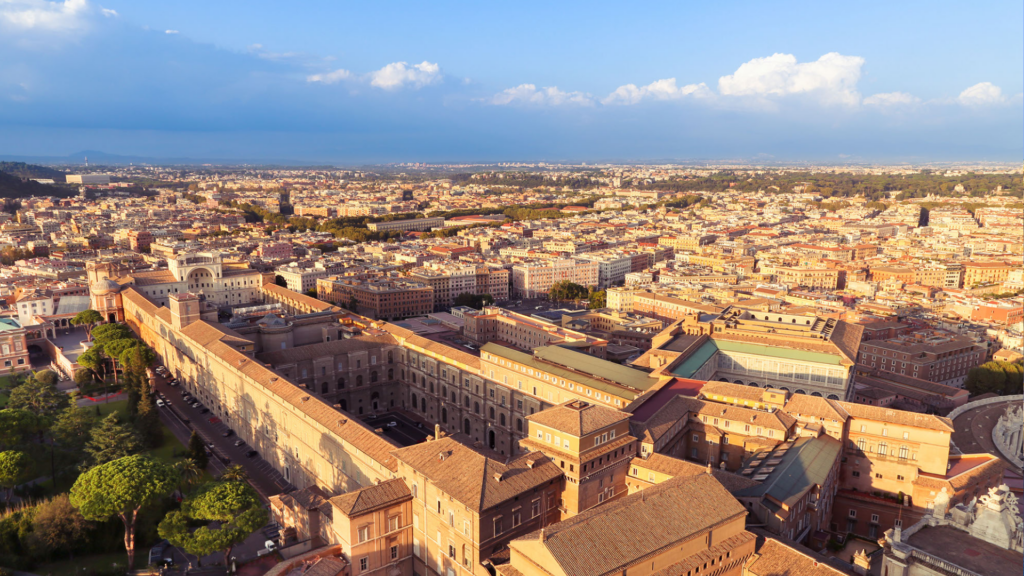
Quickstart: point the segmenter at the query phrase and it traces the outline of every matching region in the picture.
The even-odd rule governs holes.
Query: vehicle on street
[[[166,406],[166,404],[163,399],[159,399],[155,402],[158,407],[162,407]]]
[[[251,450],[246,453],[246,457],[251,458],[257,457],[259,453],[255,450]]]
[[[234,442],[234,445],[237,447],[243,446],[245,443],[243,440],[239,439]]]
[[[392,421],[388,423],[388,425],[389,427],[394,428],[398,426],[398,425],[397,421]]]
[[[222,433],[223,438],[224,437],[230,437],[233,433],[234,432],[230,429],[226,430]]]

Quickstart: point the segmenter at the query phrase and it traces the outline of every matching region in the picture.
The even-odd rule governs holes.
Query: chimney
[[[540,533],[540,538],[541,542],[547,541],[546,540],[546,528],[541,528]]]
[[[493,476],[493,477],[497,482],[501,482],[503,477],[502,473],[500,472],[495,472]]]
[[[707,464],[706,471],[706,473],[711,474],[712,472],[712,465],[709,461]]]
[[[441,438],[441,429],[440,424],[435,424],[435,426],[434,439],[437,440]]]

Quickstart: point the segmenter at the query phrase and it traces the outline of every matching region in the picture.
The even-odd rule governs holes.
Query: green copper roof
[[[635,399],[637,395],[629,389],[645,391],[656,383],[657,379],[649,377],[647,373],[627,367],[589,355],[557,346],[545,346],[537,348],[535,356],[493,343],[487,343],[481,349],[482,353],[492,354],[547,373],[576,382],[600,391],[630,400]]]
[[[712,340],[708,340],[697,350],[689,356],[680,364],[670,372],[678,377],[687,378],[691,378],[719,349]]]
[[[778,501],[791,506],[797,502],[807,490],[811,489],[814,485],[825,486],[829,474],[839,458],[842,446],[841,442],[826,435],[815,438],[797,438],[791,447],[782,454],[780,449],[773,450],[766,458],[759,454],[746,462],[744,469],[754,468],[752,472],[743,476],[756,479],[759,475],[767,475],[760,485],[750,487],[735,493],[736,496],[762,496],[766,494]],[[755,461],[759,462],[755,468],[750,465]],[[775,465],[775,460],[782,460]]]
[[[719,350],[789,359],[798,361],[811,362],[823,364],[840,365],[841,359],[840,355],[772,346],[715,339],[712,340]]]

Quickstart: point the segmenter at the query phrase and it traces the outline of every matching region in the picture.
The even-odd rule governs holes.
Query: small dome
[[[90,287],[90,291],[94,294],[99,295],[103,295],[113,293],[117,293],[121,290],[121,286],[116,282],[108,278],[96,282]]]

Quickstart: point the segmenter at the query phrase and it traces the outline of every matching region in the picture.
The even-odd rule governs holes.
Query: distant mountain
[[[73,171],[77,169],[71,167],[84,165],[87,157],[90,166],[120,166],[132,164],[163,166],[201,166],[205,165],[226,166],[254,165],[259,166],[332,166],[332,162],[320,160],[268,159],[237,159],[209,158],[199,159],[187,157],[155,157],[120,155],[92,150],[86,150],[65,156],[4,156],[5,160],[59,166],[69,166],[69,170]]]
[[[45,196],[70,197],[76,193],[75,189],[62,186],[42,184],[0,171],[0,198],[22,198],[32,196]]]
[[[23,179],[52,179],[56,182],[65,182],[65,173],[48,167],[24,163],[25,162],[12,162],[0,161],[0,171]]]

